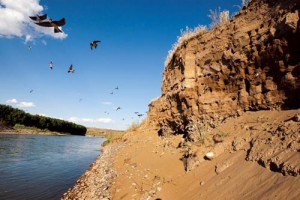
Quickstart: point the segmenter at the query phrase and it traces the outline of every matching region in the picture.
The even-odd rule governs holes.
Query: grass
[[[165,64],[165,68],[169,65],[176,51],[184,44],[189,40],[197,36],[201,36],[203,34],[207,32],[207,30],[206,26],[200,25],[199,25],[194,28],[190,28],[187,26],[185,30],[180,30],[180,34],[177,38],[177,42],[175,42],[172,46],[171,50],[168,51],[168,54],[164,64]],[[227,22],[229,19],[229,12],[230,11],[226,10],[221,11],[220,6],[218,9],[214,10],[209,10],[210,14],[208,16],[212,21],[210,25],[211,29],[219,25],[220,24]],[[244,1],[241,3],[245,4],[247,4],[252,0],[241,0]]]
[[[126,132],[131,131],[136,131],[145,121],[144,119],[143,121],[135,122],[132,123],[126,131],[117,130],[107,129],[91,128],[87,128],[87,136],[100,136],[106,138],[106,140],[107,141],[103,142],[102,146],[105,146],[114,141],[120,140]]]
[[[172,46],[171,50],[168,51],[168,53],[167,57],[165,61],[165,68],[170,63],[174,55],[178,48],[182,46],[185,42],[192,38],[202,34],[206,32],[207,32],[206,26],[200,25],[198,25],[198,26],[194,28],[190,28],[187,26],[185,30],[180,30],[180,36],[177,37],[177,42],[175,42]]]
[[[252,0],[242,0],[242,6],[247,6],[251,1]]]
[[[105,146],[114,141],[118,140],[122,138],[123,134],[110,134],[105,137],[106,138],[106,142],[105,140],[102,144],[102,146]]]
[[[34,127],[26,126],[19,124],[15,124],[14,129],[20,132],[27,133],[39,134],[56,135],[60,135],[63,133],[55,132],[51,131],[47,129],[41,129]]]
[[[115,130],[109,129],[91,128],[87,128],[87,131],[86,136],[98,136],[106,138],[106,141],[101,145],[104,146],[114,141],[121,139],[122,137],[125,133],[125,131]]]
[[[195,139],[194,143],[197,144],[202,145],[206,145],[206,142],[211,141],[209,134],[211,130],[215,129],[214,133],[216,133],[213,135],[218,135],[219,137],[224,139],[224,138],[229,136],[231,134],[222,130],[217,127],[213,128],[214,129],[209,130],[209,125],[208,123],[204,123],[200,124],[199,123],[195,123],[193,126],[193,135]]]
[[[206,124],[203,124],[201,127],[199,124],[195,124],[194,127],[194,131],[193,133],[195,138],[195,142],[201,145],[205,145],[207,139],[208,127]]]
[[[138,122],[132,122],[132,124],[128,127],[127,131],[135,131],[140,127],[142,123]]]
[[[144,119],[141,121],[132,122],[132,123],[128,128],[126,131],[137,131],[137,129],[141,127],[146,121],[146,119]]]
[[[210,25],[211,30],[212,29],[216,27],[221,24],[225,23],[225,22],[229,21],[229,11],[227,10],[221,11],[221,9],[219,6],[218,9],[213,10],[209,10],[210,14],[208,16],[212,21]]]

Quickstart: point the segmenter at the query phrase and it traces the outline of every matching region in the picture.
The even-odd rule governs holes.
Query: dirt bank
[[[300,146],[300,133],[299,110],[291,110],[289,111],[268,111],[248,112],[239,117],[231,119],[220,126],[205,133],[204,142],[198,144],[183,142],[182,136],[159,137],[153,131],[141,129],[135,132],[128,132],[119,143],[110,144],[70,191],[62,199],[138,199],[200,199],[297,199],[300,194]],[[205,159],[206,152],[213,152],[215,156],[212,160]],[[186,150],[189,155],[185,160]],[[187,166],[183,166],[186,160]]]

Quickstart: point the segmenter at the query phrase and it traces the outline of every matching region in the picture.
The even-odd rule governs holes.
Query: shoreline
[[[80,177],[73,186],[66,191],[61,198],[61,200],[86,199],[93,200],[97,200],[101,199],[103,200],[107,200],[111,199],[110,192],[109,190],[112,186],[117,175],[117,173],[113,167],[113,163],[114,157],[119,150],[119,149],[123,147],[125,143],[120,141],[109,144],[101,149],[101,153],[96,159],[89,167]]]
[[[10,128],[6,128],[4,129],[0,129],[0,134],[7,135],[51,135],[55,136],[68,135],[70,134],[64,134],[56,132],[44,131],[41,130],[41,131],[26,129],[16,129]]]

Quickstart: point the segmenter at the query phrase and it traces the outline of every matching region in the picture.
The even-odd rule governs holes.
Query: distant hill
[[[108,129],[94,128],[90,128],[90,126],[87,130],[86,136],[99,136],[103,137],[107,139],[103,144],[104,145],[105,145],[115,140],[117,140],[121,138],[124,135],[125,131],[117,130]]]
[[[105,137],[113,134],[120,134],[120,135],[124,133],[125,131],[118,130],[106,129],[96,128],[92,127],[88,127],[87,130],[87,131],[86,135],[91,136],[101,136]]]

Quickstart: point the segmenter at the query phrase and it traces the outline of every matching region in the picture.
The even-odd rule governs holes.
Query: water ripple
[[[45,199],[60,199],[60,197],[67,189],[73,185],[79,177],[97,157],[100,153],[100,148],[103,138],[92,137],[72,136],[51,136],[29,135],[0,135],[0,199],[3,200],[9,199],[20,200],[28,199],[32,200]]]

